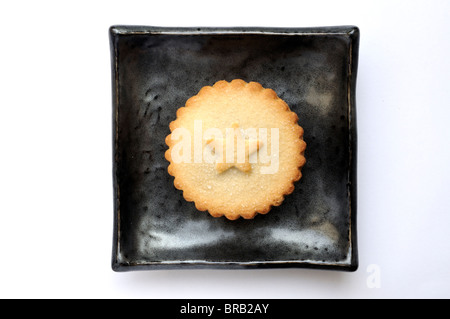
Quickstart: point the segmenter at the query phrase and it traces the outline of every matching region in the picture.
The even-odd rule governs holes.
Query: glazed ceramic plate
[[[255,28],[170,28],[135,26],[112,26],[110,32],[113,97],[113,134],[114,224],[112,267],[115,271],[186,268],[262,268],[301,267],[353,271],[357,268],[356,225],[356,138],[355,90],[359,36],[358,28],[351,26],[285,29]],[[163,156],[166,150],[165,137],[170,134],[169,123],[176,118],[176,110],[204,86],[212,85],[217,81],[234,79],[260,82],[264,87],[273,89],[299,116],[299,123],[304,129],[307,162],[302,171],[303,177],[296,185],[295,191],[278,207],[274,207],[267,215],[258,215],[252,220],[241,219],[233,221],[222,218],[213,218],[206,212],[197,211],[193,203],[185,201],[181,192],[173,187],[173,177],[167,173],[168,163]]]

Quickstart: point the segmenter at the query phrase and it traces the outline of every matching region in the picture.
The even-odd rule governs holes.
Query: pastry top
[[[183,191],[184,199],[194,202],[197,209],[201,211],[207,211],[214,217],[224,216],[232,220],[242,217],[248,219],[253,218],[257,213],[265,214],[274,206],[280,205],[286,196],[294,191],[294,182],[301,178],[301,168],[305,163],[304,151],[307,145],[303,140],[303,130],[297,123],[298,117],[273,90],[264,88],[257,82],[248,83],[242,80],[216,82],[213,86],[204,86],[198,94],[188,99],[184,107],[178,109],[176,119],[170,123],[171,134],[166,137],[166,143],[169,147],[164,156],[169,162],[168,173],[174,177],[174,186]]]

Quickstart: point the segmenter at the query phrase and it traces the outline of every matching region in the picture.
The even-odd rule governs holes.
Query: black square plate
[[[113,97],[113,135],[114,225],[112,267],[115,271],[184,268],[265,268],[302,267],[354,271],[358,265],[356,241],[356,135],[355,92],[359,35],[359,29],[353,26],[310,28],[170,28],[135,26],[112,26],[110,32]],[[174,188],[173,179],[167,172],[165,137],[170,133],[169,124],[176,116],[176,110],[204,86],[213,84],[217,81],[235,79],[260,82],[264,87],[273,89],[299,116],[299,124],[304,128],[307,145],[305,165],[302,178],[296,185],[295,191],[287,197],[281,206],[275,207],[266,215],[257,215],[255,219],[230,221],[225,218],[213,218],[208,213],[197,211],[193,204],[184,200],[181,192]]]

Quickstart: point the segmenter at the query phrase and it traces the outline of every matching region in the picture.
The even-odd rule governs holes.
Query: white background
[[[450,297],[450,104],[450,1],[234,1],[130,1],[2,1],[0,7],[0,296],[4,298],[433,298]],[[112,24],[134,24],[162,26],[270,26],[285,27],[357,25],[361,32],[357,95],[359,140],[358,185],[358,227],[360,267],[353,273],[298,269],[280,270],[187,270],[116,273],[110,269],[113,219],[112,176],[111,80],[108,29]]]

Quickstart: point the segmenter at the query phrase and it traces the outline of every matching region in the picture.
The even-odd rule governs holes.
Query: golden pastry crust
[[[295,182],[302,178],[301,169],[306,161],[304,155],[306,144],[303,140],[303,129],[298,124],[298,115],[291,111],[286,103],[271,89],[264,88],[257,82],[247,82],[237,79],[230,82],[218,81],[212,86],[204,86],[198,94],[188,99],[185,105],[177,110],[177,118],[170,123],[171,134],[166,137],[166,143],[169,147],[164,156],[169,161],[168,172],[174,179],[174,186],[183,192],[184,199],[194,202],[198,211],[207,211],[214,217],[225,216],[232,221],[241,217],[248,219],[254,218],[256,214],[267,214],[273,206],[279,206],[283,201],[285,196],[293,192]],[[245,137],[245,163],[239,164],[234,157],[235,163],[220,163],[220,154],[213,163],[204,160],[195,162],[195,143],[202,142],[201,151],[212,145],[214,138],[200,139],[193,137],[200,120],[202,133],[211,129],[217,129],[226,137],[233,129],[235,134],[230,143],[234,143],[235,139]],[[180,140],[174,138],[173,133],[179,127],[192,134],[191,144],[191,161],[182,162],[173,160],[173,153]],[[263,129],[266,134],[265,139],[249,142],[252,130]],[[221,147],[215,145],[211,153],[221,153]],[[261,131],[258,131],[257,137],[261,137]],[[269,155],[264,161],[263,154]],[[255,145],[251,150],[248,145]]]

